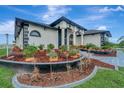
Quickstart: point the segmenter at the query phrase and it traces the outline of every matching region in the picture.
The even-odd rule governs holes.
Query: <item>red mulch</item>
[[[2,57],[2,59],[6,59],[6,60],[13,60],[13,61],[23,61],[23,62],[28,62],[28,61],[25,61],[26,58],[24,56],[21,52],[17,52],[21,50],[18,50],[17,48],[15,48],[16,52],[12,52],[11,55],[8,56],[8,57]],[[35,62],[43,62],[44,63],[44,62],[51,62],[51,61],[49,61],[49,57],[47,56],[47,51],[39,50],[35,54],[34,56],[35,57]],[[68,59],[65,56],[63,53],[60,53],[58,50],[55,51],[58,53],[59,57],[58,57],[58,61],[56,61],[57,62],[65,61],[68,60],[68,61],[74,60],[75,58],[72,58],[72,57],[68,57]],[[34,60],[31,61],[31,62],[34,62]],[[78,57],[79,58],[80,56]],[[16,50],[17,49],[17,50]],[[17,50],[18,50],[18,51]],[[76,58],[77,59],[77,58]],[[54,62],[55,62],[55,61]]]
[[[40,86],[45,87],[54,86],[61,85],[73,82],[79,80],[80,80],[88,76],[92,71],[94,67],[94,65],[92,64],[88,64],[90,65],[84,66],[83,65],[82,70],[77,68],[74,68],[68,71],[62,71],[56,72],[52,72],[52,76],[51,73],[44,73],[46,74],[41,73],[41,78],[37,81],[31,81],[31,75],[29,74],[25,74],[21,76],[18,77],[19,82],[22,82],[20,83],[36,86]]]
[[[105,63],[101,61],[94,59],[90,59],[90,62],[94,64],[95,65],[102,67],[113,69],[115,68],[115,66],[107,63]]]

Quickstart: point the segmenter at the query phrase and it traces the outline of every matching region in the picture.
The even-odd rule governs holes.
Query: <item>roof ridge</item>
[[[108,30],[100,30],[94,29],[90,29],[86,31],[110,31]]]
[[[20,20],[32,23],[44,26],[51,28],[53,28],[58,29],[54,27],[52,27],[48,24],[43,23],[34,21],[33,20],[29,20],[21,18],[15,17],[16,20]]]
[[[36,23],[48,25],[49,27],[49,24],[41,23],[43,22],[38,22],[28,19],[16,17],[14,18],[21,20],[28,21]]]
[[[87,30],[87,29],[73,21],[69,19],[64,16],[62,16],[56,20],[48,25],[52,26],[57,23],[58,23],[63,20],[67,22],[69,21],[69,23],[73,23],[71,24],[78,26],[79,28]]]

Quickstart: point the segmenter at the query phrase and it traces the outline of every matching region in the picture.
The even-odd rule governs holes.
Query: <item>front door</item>
[[[60,28],[58,31],[58,47],[61,46],[62,39],[61,34],[62,36],[62,32]]]
[[[64,38],[64,44],[67,45],[67,29],[65,29]]]
[[[72,33],[69,37],[69,45],[73,45],[73,36]]]

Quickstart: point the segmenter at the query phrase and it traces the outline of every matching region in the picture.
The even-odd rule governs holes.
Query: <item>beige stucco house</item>
[[[34,22],[31,21],[18,18],[16,18],[15,23],[15,39],[16,45],[23,49],[23,47],[29,44],[30,45],[32,45],[39,46],[37,45],[44,44],[46,48],[46,45],[51,43],[55,45],[55,48],[57,48],[62,45],[85,45],[91,43],[96,45],[100,47],[101,46],[102,46],[109,36],[110,38],[111,36],[111,35],[109,31],[97,30],[89,30],[74,22],[64,17],[62,17],[50,24],[45,24]]]

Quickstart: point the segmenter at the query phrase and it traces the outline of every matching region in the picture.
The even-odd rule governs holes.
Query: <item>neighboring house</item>
[[[85,45],[91,43],[96,45],[100,47],[100,46],[104,44],[104,43],[107,39],[105,38],[111,37],[111,35],[109,31],[97,30],[88,30],[80,25],[64,17],[62,17],[52,23],[48,25],[49,24],[45,24],[34,22],[31,21],[18,18],[16,18],[15,23],[15,39],[16,45],[23,49],[23,47],[29,44],[29,45],[33,45],[37,46],[41,44],[44,44],[46,48],[46,46],[51,43],[55,45],[55,48],[57,48],[62,45]]]

